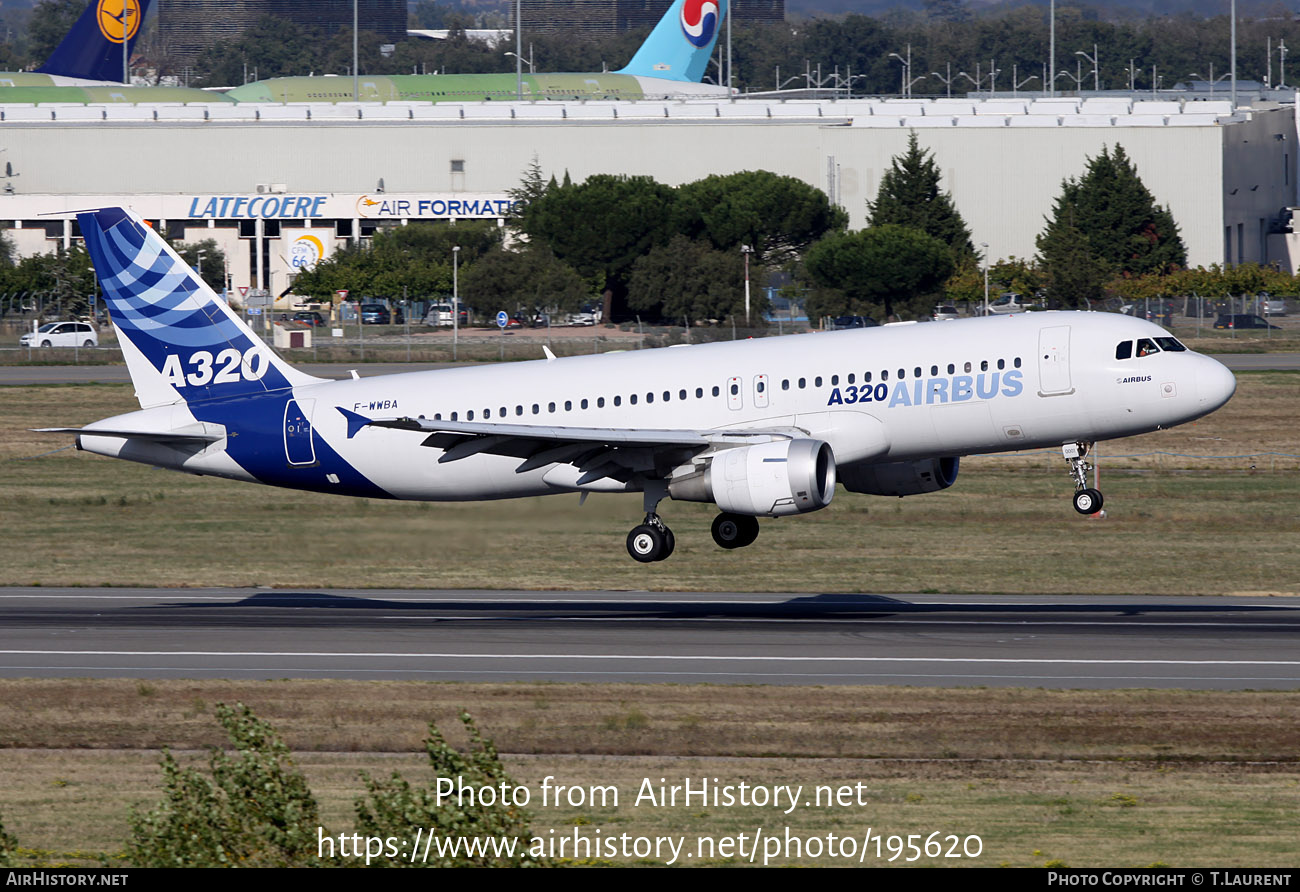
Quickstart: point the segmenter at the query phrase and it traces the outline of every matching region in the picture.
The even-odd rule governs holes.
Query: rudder
[[[729,0],[676,0],[625,68],[618,70],[620,74],[696,83],[702,80],[728,8]]]
[[[151,227],[132,212],[116,207],[78,213],[78,220],[117,333],[141,407],[250,395],[321,381],[296,370],[263,343]]]

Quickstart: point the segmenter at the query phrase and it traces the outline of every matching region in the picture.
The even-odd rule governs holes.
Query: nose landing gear
[[[1088,442],[1076,442],[1062,445],[1063,455],[1070,467],[1070,473],[1075,482],[1076,488],[1073,498],[1074,509],[1083,516],[1097,513],[1102,509],[1103,497],[1099,490],[1087,486],[1087,475],[1095,467],[1085,459],[1094,444]]]

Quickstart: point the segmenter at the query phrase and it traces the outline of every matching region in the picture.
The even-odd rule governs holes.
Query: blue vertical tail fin
[[[702,80],[728,8],[728,0],[676,0],[626,67],[616,72],[621,74],[697,83]]]
[[[258,394],[322,381],[293,368],[263,343],[154,230],[132,211],[112,207],[78,213],[78,220],[117,333],[140,404],[142,408]]]
[[[37,71],[45,74],[98,81],[121,81],[123,77],[123,39],[127,41],[128,55],[139,34],[150,0],[91,0],[89,5],[60,44]]]

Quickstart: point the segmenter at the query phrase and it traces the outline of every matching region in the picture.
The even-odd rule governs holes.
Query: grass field
[[[69,451],[20,461],[66,444],[66,438],[30,433],[28,427],[83,424],[134,407],[127,385],[7,388],[0,408],[0,516],[7,538],[0,556],[0,584],[118,585],[713,590],[1029,593],[1295,593],[1300,591],[1300,552],[1292,546],[1299,528],[1300,460],[1293,419],[1300,417],[1300,373],[1242,373],[1238,393],[1224,409],[1196,423],[1142,438],[1102,444],[1100,454],[1108,517],[1102,521],[1080,518],[1068,505],[1072,487],[1056,453],[966,459],[958,483],[945,492],[899,500],[840,493],[828,509],[807,516],[766,521],[756,545],[730,553],[715,547],[707,531],[714,509],[693,503],[664,503],[664,516],[677,534],[677,552],[664,564],[636,565],[625,554],[623,536],[640,518],[640,496],[594,496],[581,508],[576,495],[493,503],[437,504],[348,499],[183,475]]]
[[[459,745],[465,741],[453,714],[468,705],[505,754],[509,772],[539,798],[544,777],[569,786],[616,785],[620,805],[532,808],[534,834],[586,832],[695,836],[763,832],[809,837],[828,834],[975,834],[983,840],[978,865],[1146,866],[1151,865],[1294,866],[1300,775],[1293,743],[1300,734],[1300,694],[1143,691],[1101,692],[1022,690],[521,684],[45,680],[0,682],[0,705],[8,719],[0,733],[0,816],[19,839],[27,863],[82,863],[119,852],[128,837],[127,806],[156,804],[161,780],[157,748],[169,744],[193,765],[205,761],[198,748],[222,742],[210,710],[214,702],[244,701],[282,730],[318,797],[329,833],[349,832],[360,770],[383,776],[397,768],[412,782],[431,782],[418,745],[431,718]],[[642,782],[678,784],[686,777],[764,784],[863,786],[863,795],[846,806],[799,808],[634,805]],[[836,863],[824,858],[778,858],[775,863]],[[928,857],[923,864],[962,864]]]
[[[90,863],[122,850],[129,804],[151,805],[159,798],[158,748],[169,744],[201,762],[200,748],[221,742],[212,704],[242,700],[281,728],[312,782],[330,832],[348,830],[360,770],[422,778],[418,743],[430,718],[457,740],[454,710],[465,705],[497,741],[515,778],[536,790],[547,774],[569,784],[619,786],[620,807],[535,810],[534,831],[717,834],[790,829],[793,834],[977,834],[984,849],[976,864],[1295,866],[1300,826],[1300,693],[1256,693],[622,685],[0,680],[0,821],[20,839],[23,863]],[[557,497],[502,503],[433,505],[333,498],[170,473],[67,451],[28,459],[67,442],[26,428],[81,424],[135,407],[129,386],[7,387],[0,397],[0,584],[679,589],[912,592],[1297,594],[1300,590],[1298,549],[1300,373],[1248,373],[1228,406],[1196,424],[1100,448],[1106,520],[1081,519],[1070,509],[1064,464],[1055,453],[971,458],[952,490],[902,501],[840,494],[830,508],[806,517],[766,522],[758,543],[742,552],[721,552],[707,536],[712,509],[678,502],[664,505],[679,544],[670,562],[645,568],[626,558],[622,536],[640,517],[639,497]],[[629,801],[644,777],[678,782],[686,776],[772,784],[865,784],[866,806],[799,810],[635,807]],[[835,863],[829,858],[792,858],[779,863]]]

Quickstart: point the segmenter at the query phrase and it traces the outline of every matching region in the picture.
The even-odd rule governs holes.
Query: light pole
[[[988,243],[980,243],[983,250],[984,270],[984,305],[983,316],[989,315],[989,279],[988,256]]]
[[[907,54],[906,58],[896,53],[890,53],[889,56],[898,60],[903,64],[902,93],[903,97],[910,97],[911,93],[911,86],[913,82],[911,75],[911,48],[910,43],[907,46]]]
[[[526,59],[520,58],[519,61],[528,66],[529,72],[530,74],[534,74],[535,70],[533,58],[535,55],[532,44],[530,42],[530,57]],[[517,53],[510,51],[506,51],[503,56],[510,57],[516,57]]]
[[[1213,66],[1211,62],[1209,69],[1210,74],[1208,81],[1210,88],[1210,92],[1211,98],[1214,94],[1214,89],[1216,83],[1230,77],[1230,73],[1224,74],[1216,78],[1213,73]],[[1206,81],[1207,79],[1196,73],[1189,73],[1189,77]]]
[[[453,361],[458,361],[458,330],[459,310],[458,287],[458,258],[460,250],[460,246],[453,246]]]
[[[750,285],[749,266],[750,256],[753,252],[753,248],[747,244],[742,244],[741,249],[744,259],[745,310],[747,327],[750,327]]]
[[[1080,56],[1087,60],[1093,65],[1094,83],[1094,92],[1099,92],[1099,76],[1098,53],[1097,44],[1094,44],[1094,52],[1090,57],[1085,51],[1076,51],[1075,55]]]
[[[946,86],[947,98],[952,98],[952,87],[953,77],[951,74],[951,64],[949,61],[946,65],[947,78],[937,72],[932,72],[932,75],[939,79]]]
[[[1023,81],[1018,81],[1017,65],[1013,63],[1013,97],[1018,96],[1018,92],[1019,88],[1024,86],[1031,81],[1040,78],[1036,75],[1029,76]]]

